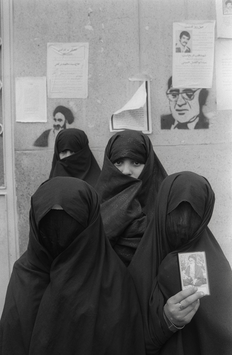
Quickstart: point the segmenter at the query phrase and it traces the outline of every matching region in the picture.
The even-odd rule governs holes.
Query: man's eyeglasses
[[[174,102],[178,100],[180,94],[185,101],[190,101],[194,99],[195,95],[195,94],[199,89],[194,90],[190,89],[185,89],[181,91],[178,89],[169,89],[166,93],[167,96],[169,100]]]

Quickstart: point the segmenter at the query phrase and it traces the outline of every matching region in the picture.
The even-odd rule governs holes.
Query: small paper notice
[[[149,102],[148,103],[149,97],[148,92],[149,82],[145,80],[138,89],[130,100],[120,109],[115,112],[112,116],[110,120],[110,132],[121,131],[119,130],[130,129],[137,130],[141,131],[145,133],[152,133],[150,117]]]
[[[88,94],[88,63],[89,43],[47,43],[47,66],[48,88],[48,98],[87,98]]]
[[[214,59],[214,34],[215,22],[213,21],[204,22],[198,21],[188,23],[173,23],[173,86],[180,88],[186,87],[191,88],[211,88],[212,86]]]
[[[232,38],[232,0],[216,0],[216,9],[217,29],[217,37],[220,38]]]
[[[216,74],[217,82],[216,80],[217,86],[217,110],[232,110],[232,99],[231,101],[232,93],[232,41],[220,39],[217,42],[217,52],[216,50],[217,56]]]

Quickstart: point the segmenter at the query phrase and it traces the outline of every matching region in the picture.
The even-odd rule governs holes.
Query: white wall
[[[216,195],[216,205],[210,226],[232,265],[232,218],[230,218],[232,207],[232,159],[231,155],[232,141],[232,111],[218,112],[216,106],[216,79],[214,74],[213,86],[210,90],[205,111],[210,116],[210,126],[209,130],[181,131],[161,131],[160,126],[160,115],[170,113],[165,93],[167,81],[172,73],[172,22],[182,22],[188,20],[216,20],[215,7],[213,0],[78,0],[14,0],[14,44],[14,69],[15,77],[34,76],[46,76],[46,50],[48,42],[89,42],[89,95],[87,99],[48,99],[48,124],[15,123],[15,144],[16,166],[17,203],[19,223],[20,247],[21,254],[25,250],[28,238],[28,217],[30,197],[41,182],[48,177],[51,165],[52,151],[46,148],[37,150],[32,145],[36,137],[45,129],[51,127],[52,111],[59,104],[63,104],[73,109],[75,116],[75,126],[86,131],[89,138],[90,145],[100,165],[102,164],[104,148],[110,136],[108,120],[112,113],[123,106],[126,102],[128,93],[128,78],[140,72],[148,73],[152,78],[151,87],[151,107],[153,132],[150,138],[161,161],[169,173],[184,170],[192,170],[207,177],[211,183]]]

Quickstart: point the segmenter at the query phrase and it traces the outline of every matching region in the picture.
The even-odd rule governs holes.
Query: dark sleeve
[[[159,354],[162,347],[169,339],[178,329],[172,330],[171,326],[168,326],[167,322],[164,317],[163,308],[166,302],[157,284],[154,289],[152,296],[149,303],[149,328],[150,336],[152,340],[152,344],[148,344],[147,347],[148,353],[153,354]],[[152,346],[152,351],[150,350]]]

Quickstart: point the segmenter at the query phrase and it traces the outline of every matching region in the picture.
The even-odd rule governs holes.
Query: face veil
[[[171,250],[175,250],[183,245],[188,244],[196,231],[200,225],[201,221],[201,217],[195,211],[189,202],[184,201],[179,204],[176,208],[168,213],[166,218],[166,232],[168,243]]]
[[[40,355],[61,354],[84,354],[88,355],[101,354],[145,355],[142,320],[136,292],[133,282],[127,270],[113,251],[104,233],[97,194],[93,188],[84,181],[71,177],[54,177],[41,185],[31,198],[30,223],[30,231],[28,249],[15,264],[9,285],[0,325],[0,341],[2,355],[26,354]],[[61,206],[62,210],[52,210],[55,205]]]
[[[70,128],[63,130],[57,135],[54,147],[54,152],[53,156],[52,165],[49,177],[64,176],[76,177],[89,183],[92,187],[95,185],[97,180],[100,173],[100,169],[98,164],[89,146],[88,138],[84,131],[80,130],[76,128]],[[60,160],[59,154],[67,150],[73,152],[74,154],[70,156]]]
[[[42,218],[39,224],[39,241],[51,255],[54,259],[68,247],[78,236],[84,229],[84,227],[67,213],[64,210],[52,209]]]
[[[153,254],[156,260],[153,264],[152,277],[153,281],[149,296],[149,325],[150,345],[162,355],[167,355],[174,350],[178,354],[185,354],[194,355],[200,353],[204,355],[218,355],[222,350],[224,354],[229,355],[232,347],[232,331],[231,327],[232,307],[231,301],[232,293],[232,280],[231,268],[222,250],[208,225],[213,213],[215,198],[213,190],[207,179],[193,172],[186,171],[167,176],[160,188],[156,208],[157,216],[156,225],[153,230],[154,234]],[[200,251],[205,251],[209,280],[210,296],[206,296],[200,300],[200,307],[190,322],[181,330],[165,338],[163,330],[163,308],[168,299],[173,296],[181,290],[180,273],[178,259],[178,253],[188,253],[192,255]]]

